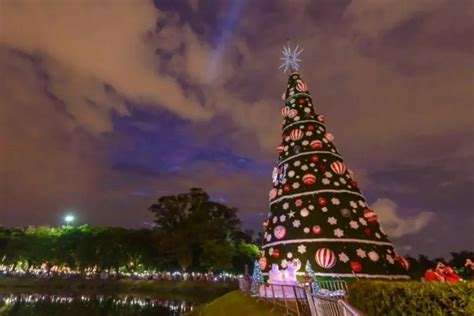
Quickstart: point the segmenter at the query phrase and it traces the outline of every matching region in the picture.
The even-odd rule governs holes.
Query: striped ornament
[[[329,269],[333,267],[336,263],[336,257],[335,253],[331,250],[327,248],[321,248],[316,251],[315,257],[316,263],[320,266],[325,269]]]
[[[301,80],[297,80],[297,82],[296,89],[300,92],[307,92],[308,90],[308,85]]]
[[[315,184],[316,180],[316,176],[312,174],[305,174],[302,179],[303,179],[303,183],[306,185],[311,185]]]
[[[279,154],[283,153],[284,151],[284,147],[285,146],[281,145],[277,147],[276,150]]]
[[[325,116],[321,114],[322,115],[318,115],[317,117],[318,121],[323,122],[325,121]]]
[[[346,171],[346,167],[344,163],[340,161],[332,162],[330,166],[333,172],[339,175],[343,175]]]
[[[283,117],[286,117],[289,113],[290,112],[290,108],[287,106],[286,106],[282,108],[281,113]]]
[[[303,136],[303,134],[304,134],[302,130],[298,129],[293,129],[295,130],[292,130],[290,134],[290,138],[294,141],[300,140]]]

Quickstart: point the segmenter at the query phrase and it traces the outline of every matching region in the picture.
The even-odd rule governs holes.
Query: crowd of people
[[[455,283],[461,281],[460,275],[454,271],[454,269],[447,265],[439,261],[434,269],[428,269],[425,273],[424,280],[430,282],[444,282]],[[467,259],[465,263],[464,268],[468,271],[468,275],[470,280],[474,280],[474,263],[471,259]]]

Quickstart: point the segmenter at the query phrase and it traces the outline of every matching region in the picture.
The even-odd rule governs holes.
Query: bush
[[[395,282],[385,281],[357,281],[349,284],[349,302],[355,307],[359,309],[367,315],[474,315],[474,283],[472,282],[451,284],[447,283],[406,281],[399,281]]]

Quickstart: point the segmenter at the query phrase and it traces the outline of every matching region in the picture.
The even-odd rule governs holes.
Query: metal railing
[[[273,304],[273,308],[280,307],[286,310],[286,314],[295,315],[311,315],[310,308],[308,304],[307,296],[305,288],[298,286],[274,284],[262,283],[256,283],[255,285],[258,290],[255,296],[257,296],[259,301],[265,301]]]
[[[260,301],[269,303],[273,305],[273,310],[278,307],[284,309],[286,315],[310,316],[362,316],[363,314],[345,301],[343,296],[329,296],[311,293],[310,287],[286,285],[272,284],[260,282],[251,282],[251,280],[239,278],[239,288],[244,293],[250,293]],[[321,288],[333,291],[344,290],[347,295],[347,285],[345,281],[341,280],[333,281],[319,281]]]

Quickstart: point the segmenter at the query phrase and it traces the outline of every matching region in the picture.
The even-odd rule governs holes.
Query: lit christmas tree
[[[278,163],[273,172],[273,187],[269,193],[270,207],[268,218],[264,223],[264,235],[263,256],[260,261],[260,266],[266,273],[274,262],[284,269],[292,259],[299,258],[303,263],[308,260],[314,265],[315,275],[329,277],[350,277],[387,278],[391,279],[408,278],[401,262],[395,252],[391,242],[378,223],[376,211],[370,209],[355,180],[353,172],[348,169],[334,143],[334,137],[326,128],[323,115],[315,112],[314,101],[310,95],[308,85],[303,81],[298,72],[298,56],[302,51],[297,48],[292,51],[289,46],[284,48],[283,67],[291,70],[286,91],[282,97],[284,104],[281,111],[283,117],[282,142],[277,148],[279,155]]]
[[[252,294],[258,294],[259,287],[264,281],[263,276],[261,271],[260,266],[258,261],[255,261],[253,270],[252,281],[252,285],[251,290]]]

